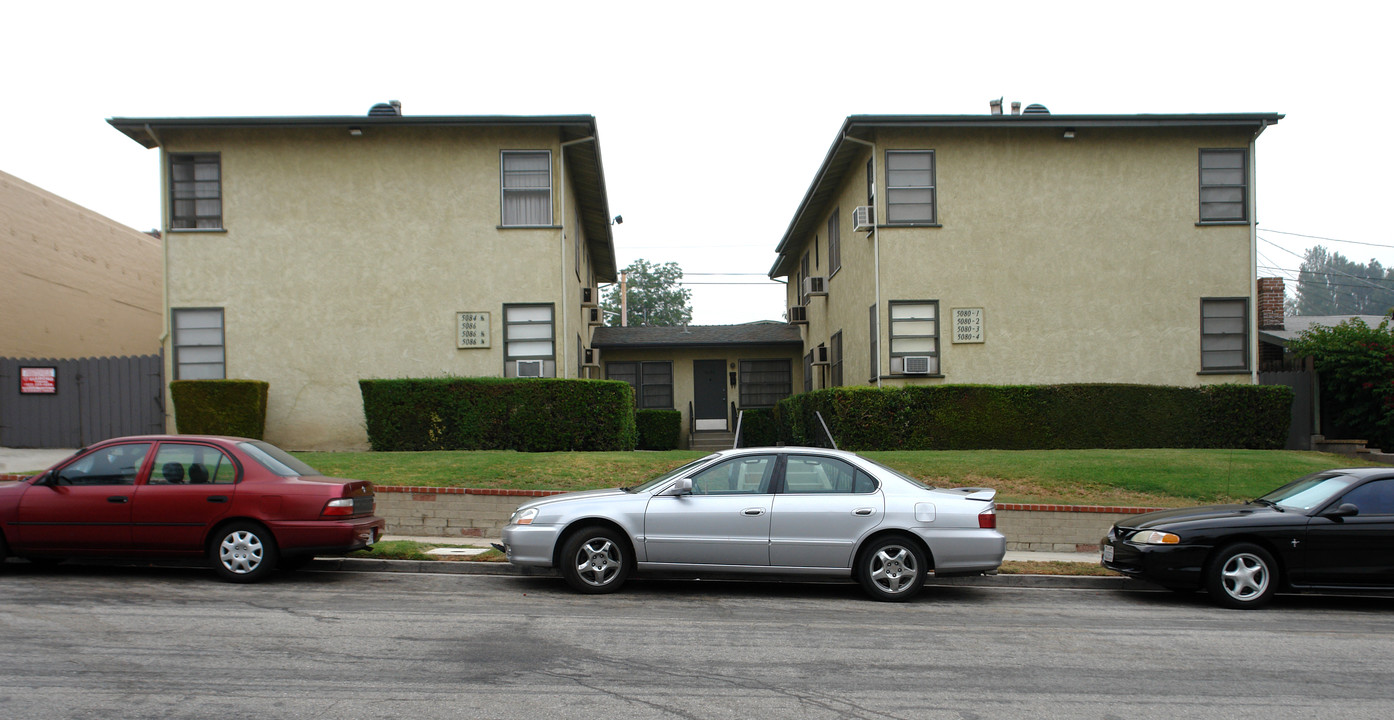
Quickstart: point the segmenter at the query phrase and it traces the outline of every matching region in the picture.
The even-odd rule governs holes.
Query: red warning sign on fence
[[[20,394],[56,394],[57,390],[56,373],[56,367],[20,367]]]

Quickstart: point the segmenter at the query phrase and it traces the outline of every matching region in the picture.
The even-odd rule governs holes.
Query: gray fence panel
[[[164,431],[163,363],[160,355],[69,359],[28,359],[0,358],[0,446],[27,448],[75,448],[109,438],[127,435],[159,433]],[[20,367],[56,367],[57,394],[20,394]]]
[[[1293,389],[1294,395],[1289,433],[1285,449],[1292,450],[1311,450],[1311,437],[1313,433],[1313,401],[1314,373],[1307,371],[1284,371],[1280,372],[1259,372],[1260,385],[1285,385]]]

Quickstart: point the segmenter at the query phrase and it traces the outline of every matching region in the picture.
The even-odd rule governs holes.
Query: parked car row
[[[635,574],[744,575],[850,578],[878,601],[906,601],[919,593],[927,577],[996,573],[1005,555],[1005,538],[996,528],[995,490],[980,488],[936,488],[856,454],[821,448],[731,449],[699,459],[638,486],[561,494],[525,502],[511,515],[498,547],[515,566],[553,568],[579,593],[613,593]],[[38,560],[72,557],[202,557],[217,574],[230,581],[258,581],[278,567],[295,567],[318,555],[342,554],[369,547],[385,532],[370,483],[328,477],[265,441],[205,436],[142,436],[100,442],[30,479],[0,484],[0,553]],[[1101,564],[1110,569],[1182,592],[1205,590],[1213,601],[1231,608],[1259,608],[1280,591],[1329,590],[1394,591],[1394,467],[1330,470],[1304,477],[1248,503],[1162,511],[1122,519],[1101,542]]]

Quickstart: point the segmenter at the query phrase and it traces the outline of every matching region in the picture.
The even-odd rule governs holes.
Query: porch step
[[[689,448],[693,450],[712,451],[730,449],[734,443],[735,437],[734,432],[699,432],[689,434]]]

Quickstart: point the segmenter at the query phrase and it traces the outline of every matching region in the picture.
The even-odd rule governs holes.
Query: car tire
[[[560,558],[560,571],[567,583],[576,591],[589,594],[609,593],[618,590],[629,577],[632,567],[628,540],[612,529],[598,526],[589,526],[569,535],[563,546]]]
[[[279,556],[275,540],[269,531],[259,524],[250,522],[236,522],[223,527],[215,533],[209,544],[208,557],[211,566],[222,579],[234,582],[255,582],[264,579],[275,569]]]
[[[911,599],[921,590],[929,571],[929,564],[924,553],[917,544],[908,538],[899,535],[880,538],[865,546],[858,556],[856,576],[865,591],[876,600],[890,602],[899,602]]]
[[[1279,576],[1276,562],[1266,549],[1251,543],[1237,543],[1223,548],[1214,555],[1206,571],[1206,588],[1213,602],[1223,607],[1239,609],[1253,609],[1261,607],[1270,601],[1278,588]]]

